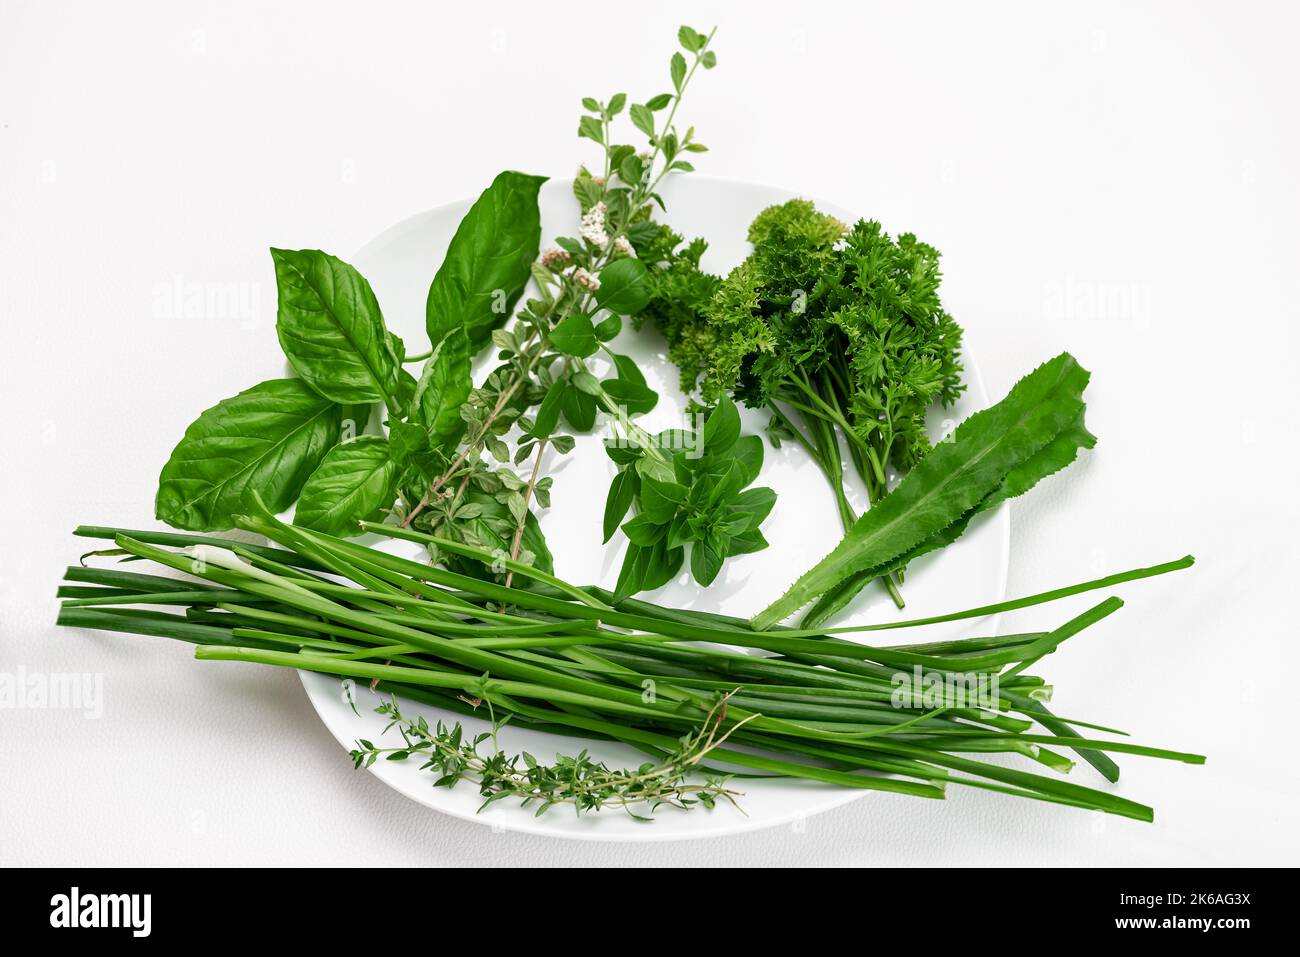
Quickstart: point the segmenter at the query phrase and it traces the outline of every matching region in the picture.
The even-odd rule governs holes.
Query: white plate
[[[578,816],[557,807],[541,818],[507,800],[478,815],[478,791],[467,781],[452,789],[431,787],[432,777],[414,762],[379,762],[371,770],[385,783],[422,804],[454,816],[505,829],[569,838],[614,841],[668,840],[713,837],[791,822],[876,793],[804,781],[750,780],[739,782],[745,814],[729,807],[687,812],[661,811],[653,824],[642,824],[614,811]],[[771,546],[762,552],[729,560],[716,582],[705,592],[685,576],[646,597],[669,604],[742,616],[757,612],[838,542],[842,530],[826,479],[792,442],[777,451],[767,446],[760,482],[778,491],[778,506],[762,528]],[[601,424],[593,435],[578,437],[576,450],[551,465],[555,480],[552,507],[540,517],[559,575],[570,581],[613,586],[622,557],[621,535],[607,548],[601,546],[602,507],[614,469],[600,446]],[[395,225],[366,245],[352,260],[374,288],[390,328],[404,338],[412,352],[425,349],[424,312],[428,285],[471,199],[427,211]],[[977,520],[958,543],[909,567],[904,590],[909,618],[995,602],[1004,596],[1009,545],[1009,512],[1006,505]],[[692,175],[677,178],[666,191],[667,222],[687,237],[704,236],[711,245],[702,265],[721,274],[745,258],[747,225],[761,209],[799,195],[789,191]],[[303,671],[302,681],[322,721],[346,749],[360,737],[379,741],[385,721],[371,712],[378,700],[362,685],[355,692],[359,717],[348,705],[338,680]],[[641,421],[652,430],[684,423],[676,368],[666,359],[663,341],[654,332],[624,330],[615,348],[632,356],[660,395],[659,405]],[[525,749],[543,758],[587,747],[596,758],[621,766],[636,766],[645,757],[631,748],[509,727],[501,733],[501,746],[511,753]],[[545,184],[540,197],[544,243],[556,236],[575,234],[578,209],[569,180]],[[976,365],[968,350],[964,356],[967,390],[961,402],[931,419],[931,433],[937,436],[988,402]],[[879,587],[868,587],[841,621],[896,619],[901,616]],[[936,640],[993,629],[995,622],[987,620],[930,627],[919,640]],[[474,734],[488,725],[408,703],[409,712],[462,721]],[[818,207],[851,223],[862,215],[818,200]],[[746,428],[759,432],[767,417],[745,410]],[[418,558],[418,549],[385,540],[383,547]],[[856,507],[866,504],[859,488],[854,488]]]

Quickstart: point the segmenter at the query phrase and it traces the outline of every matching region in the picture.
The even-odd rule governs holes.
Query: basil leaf
[[[548,339],[551,346],[558,352],[581,358],[587,357],[595,353],[599,345],[591,319],[585,315],[576,313],[566,317],[551,330]]]
[[[303,488],[295,514],[295,524],[334,535],[356,533],[358,520],[370,518],[393,503],[397,466],[392,458],[388,442],[381,437],[366,435],[331,449]]]
[[[684,552],[682,548],[669,548],[665,539],[661,539],[652,546],[642,585],[645,590],[652,590],[663,586],[676,574],[682,564]]]
[[[629,509],[639,488],[639,478],[633,469],[624,469],[617,474],[611,484],[608,495],[603,518],[603,542],[607,543],[611,538]]]
[[[758,529],[754,529],[746,533],[732,537],[729,544],[728,557],[752,553],[767,548],[769,543]]]
[[[730,398],[723,395],[706,420],[703,432],[704,448],[707,455],[714,456],[724,455],[734,446],[740,435],[740,418],[734,403]]]
[[[742,487],[750,484],[757,478],[761,470],[764,456],[762,439],[755,435],[744,435],[737,440],[730,453],[734,461],[739,464],[742,471]]]
[[[456,444],[465,431],[466,424],[459,411],[472,391],[470,344],[464,329],[459,327],[450,331],[437,345],[424,367],[411,404],[411,420],[427,429],[431,448],[439,449],[447,448]]]
[[[584,369],[571,373],[569,378],[574,387],[587,394],[598,397],[603,389],[600,380]]]
[[[242,511],[246,490],[256,489],[272,512],[282,511],[290,505],[331,446],[338,442],[341,423],[341,407],[316,393],[302,379],[279,379],[263,382],[204,411],[188,428],[161,472],[155,505],[156,517],[175,527],[200,531],[232,529],[234,516]]]
[[[417,456],[429,449],[429,436],[426,430],[419,425],[398,420],[390,423],[388,439],[391,457],[398,465],[407,465]]]
[[[471,354],[475,354],[489,341],[492,331],[507,322],[531,275],[531,265],[537,257],[541,231],[537,194],[546,178],[508,171],[502,172],[478,198],[459,225],[431,285],[426,304],[426,326],[431,344],[441,342],[452,329],[463,328],[469,340]]]
[[[646,572],[646,567],[651,559],[651,549],[629,543],[612,598],[615,604],[641,591]]]
[[[697,541],[691,545],[691,556],[690,561],[692,577],[700,584],[706,586],[712,583],[721,569],[723,561],[723,556],[713,549],[707,542]]]
[[[734,534],[742,534],[756,529],[766,518],[776,503],[776,492],[768,487],[745,489],[728,502],[731,508],[744,517],[743,527],[737,528]]]
[[[404,369],[400,369],[396,397],[397,407],[396,414],[409,416],[418,386],[417,380]]]
[[[671,482],[666,482],[647,477],[642,483],[640,505],[642,515],[655,524],[664,524],[670,522],[677,510],[678,506],[686,500],[687,490],[684,486]]]
[[[649,514],[642,513],[622,525],[622,529],[631,543],[640,546],[649,546],[663,538],[667,531],[667,526],[658,524]]]
[[[277,334],[283,351],[297,374],[321,395],[338,403],[383,402],[395,410],[399,388],[400,360],[369,283],[349,264],[318,250],[286,250],[272,248],[278,291]]]
[[[614,261],[599,272],[600,285],[594,294],[598,304],[612,312],[624,315],[634,315],[642,311],[650,301],[650,291],[646,276],[646,267],[639,259],[625,258]]]

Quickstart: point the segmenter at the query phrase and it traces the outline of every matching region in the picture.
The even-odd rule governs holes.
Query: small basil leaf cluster
[[[728,557],[759,551],[768,544],[759,528],[775,504],[776,493],[768,487],[749,488],[763,466],[763,446],[759,436],[741,434],[740,417],[732,400],[723,396],[708,415],[701,431],[667,430],[638,445],[626,440],[606,442],[607,453],[619,468],[610,489],[604,516],[604,535],[607,542],[621,524],[629,544],[615,590],[615,601],[664,585],[680,571],[689,549],[689,574],[702,586],[713,582]],[[635,516],[624,523],[623,519],[631,508]]]

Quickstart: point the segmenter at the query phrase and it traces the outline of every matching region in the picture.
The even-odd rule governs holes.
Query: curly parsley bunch
[[[837,465],[837,452],[825,441],[827,428],[842,432],[873,501],[885,493],[888,465],[903,473],[916,465],[930,449],[924,418],[932,404],[951,405],[961,393],[960,327],[942,307],[938,293],[941,277],[938,251],[907,233],[893,240],[876,221],[861,221],[851,228],[802,199],[764,209],[749,228],[753,253],[720,282],[697,268],[703,244],[697,241],[679,250],[658,251],[665,264],[655,276],[663,291],[642,314],[663,331],[687,389],[698,387],[707,403],[729,392],[750,407],[768,407],[774,413],[774,438],[794,438],[809,446],[822,466]]]
[[[699,388],[705,403],[730,394],[751,407],[771,410],[769,434],[776,445],[785,438],[799,442],[829,478],[846,529],[857,519],[844,491],[841,438],[873,504],[887,493],[890,467],[902,474],[917,465],[931,448],[924,421],[932,404],[950,405],[961,394],[960,329],[939,300],[939,252],[908,233],[892,239],[875,221],[861,221],[850,227],[797,198],[761,211],[748,230],[753,253],[720,281],[699,270],[700,242],[677,249],[681,237],[661,236],[653,276],[657,294],[639,318],[652,320],[668,340],[670,357],[681,367],[684,389]]]

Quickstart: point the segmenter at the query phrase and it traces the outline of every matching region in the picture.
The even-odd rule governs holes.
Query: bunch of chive
[[[1051,688],[1025,670],[1066,640],[1122,607],[1110,597],[1052,631],[893,646],[868,646],[837,635],[980,617],[1190,567],[1191,557],[1022,598],[932,618],[837,629],[752,631],[742,619],[613,598],[601,588],[575,586],[531,567],[467,546],[389,525],[362,523],[366,531],[411,541],[512,572],[527,588],[460,574],[277,520],[264,512],[239,519],[240,528],[263,535],[278,547],[257,546],[195,534],[82,526],[77,535],[114,539],[116,553],[155,563],[195,579],[75,566],[68,569],[58,621],[63,625],[171,638],[195,644],[197,658],[254,662],[373,681],[379,689],[456,713],[476,713],[468,700],[484,702],[516,724],[571,735],[623,742],[658,757],[670,752],[682,735],[700,727],[725,694],[723,725],[733,733],[708,758],[751,774],[804,778],[832,785],[941,799],[949,783],[1150,821],[1151,807],[1061,778],[1074,762],[1054,747],[1072,750],[1113,783],[1119,770],[1107,753],[1124,753],[1200,764],[1204,757],[1080,734],[1075,727],[1121,736],[1124,732],[1052,714],[1045,703]],[[997,696],[987,704],[898,702],[897,678],[904,671],[950,688],[997,677]],[[1015,753],[1057,773],[1047,775],[972,756]]]

